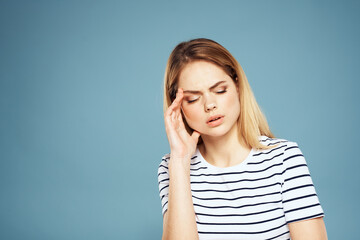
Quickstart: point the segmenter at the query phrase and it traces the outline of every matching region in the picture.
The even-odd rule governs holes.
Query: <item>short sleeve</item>
[[[282,179],[282,185],[281,187],[283,207],[287,223],[288,223],[324,216],[324,213],[315,190],[306,161],[296,142],[288,142],[284,152]]]
[[[168,166],[168,162],[170,158],[169,153],[162,158],[162,159],[160,164],[158,168],[158,176],[159,192],[162,208],[162,212],[163,216],[164,214],[167,210],[168,206],[168,202],[169,184],[169,179]]]

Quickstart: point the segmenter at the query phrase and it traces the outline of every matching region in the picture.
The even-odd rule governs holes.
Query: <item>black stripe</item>
[[[266,137],[268,138],[260,140],[258,141],[263,142],[270,140],[273,140],[273,138]]]
[[[257,212],[253,212],[245,214],[222,214],[218,215],[214,214],[196,213],[196,215],[206,216],[213,217],[228,217],[241,216],[245,216],[256,215],[269,212],[277,210],[281,210],[283,209],[282,207],[278,207],[278,208],[271,209],[263,211]]]
[[[164,160],[166,162],[171,158],[169,157],[165,158],[162,158],[162,160]],[[191,161],[192,160],[198,157],[199,156],[195,155],[191,157]]]
[[[158,172],[158,177],[162,174],[167,174],[167,172],[160,172],[159,174]]]
[[[160,194],[162,190],[170,186],[168,185],[165,186],[159,190],[159,192]]]
[[[271,238],[266,239],[264,240],[269,240],[276,239],[276,238],[286,234],[289,234],[291,232],[287,231],[283,233],[278,235]],[[289,238],[285,240],[290,240],[290,238]]]
[[[274,143],[270,143],[266,146],[275,145],[281,143],[287,142],[289,141],[279,141]]]
[[[163,216],[167,211],[169,209],[165,209],[164,214],[163,212]]]
[[[300,148],[297,146],[293,146],[286,148],[285,151],[288,151],[289,149],[296,148]]]
[[[284,182],[286,182],[297,178],[309,176],[310,178],[310,174],[304,174],[296,176],[289,178],[285,179]]]
[[[313,207],[321,205],[319,204],[321,203],[318,203],[310,205],[297,208],[285,211],[283,212],[287,213],[300,210]]]
[[[236,181],[232,181],[235,182],[253,181],[257,181],[266,179],[271,178],[274,176],[278,175],[282,175],[282,173],[275,173],[271,175],[266,177],[254,179],[244,179]],[[199,184],[203,183],[216,184],[221,184],[224,182],[212,182],[204,181],[201,181],[197,182],[191,182],[191,184]],[[213,174],[199,174],[202,175],[215,175]]]
[[[163,209],[164,207],[168,202],[167,200],[162,206]]]
[[[293,166],[292,166],[285,169],[282,173],[283,174],[288,170],[289,170],[300,167],[306,166],[307,168],[307,165],[305,164],[301,164]]]
[[[314,218],[322,216],[324,216],[324,215],[323,211],[322,213],[317,214],[301,218],[292,220],[287,222],[287,224],[294,222],[303,220],[308,219]]]
[[[249,196],[244,196],[233,198],[202,198],[194,196],[191,197],[201,200],[224,200],[231,201],[240,199],[249,198],[261,197],[271,195],[278,194],[282,194],[279,192],[274,192],[270,193],[264,194]]]
[[[307,185],[303,185],[287,189],[287,190],[282,191],[282,194],[286,193],[286,192],[301,188],[315,186],[312,184],[305,184]]]
[[[278,203],[282,201],[283,200],[277,200],[279,201],[265,202],[255,204],[251,204],[239,206],[208,206],[197,204],[192,204],[195,206],[201,207],[214,209],[221,208],[228,208],[239,209],[241,208],[255,206],[265,204]]]
[[[161,182],[162,182],[170,180],[168,179],[170,178],[165,178],[167,179],[164,179],[158,182],[159,185]]]
[[[196,171],[200,169],[207,169],[207,167],[201,167],[197,169],[191,169],[189,170]],[[158,176],[162,174],[167,174],[167,172],[162,172],[158,174]],[[168,167],[161,165],[158,167],[163,167],[167,169],[168,169]]]
[[[276,220],[280,218],[286,217],[284,216],[286,215],[282,215],[271,219],[255,222],[249,222],[237,223],[239,222],[233,223],[218,223],[200,222],[196,221],[197,224],[204,225],[246,225],[259,224],[268,222]]]
[[[207,167],[200,167],[196,169],[190,169],[190,171],[197,171],[203,169],[207,169]]]
[[[278,150],[279,149],[288,146],[286,145],[282,145],[282,146],[275,148],[274,148],[268,152],[262,152],[254,154],[253,156],[258,156],[264,154],[268,154],[274,151],[274,150]]]
[[[189,164],[193,166],[198,164],[202,162],[200,161],[195,163],[191,163]]]
[[[206,189],[196,190],[192,190],[192,192],[229,192],[241,190],[252,190],[262,188],[278,185],[282,185],[281,184],[277,182],[277,183],[267,185],[256,187],[248,187],[240,188],[225,190]]]
[[[168,169],[168,167],[161,164],[160,163],[159,168],[162,167],[166,169]]]
[[[283,164],[281,163],[277,163],[279,164],[275,164],[265,168],[261,170],[251,171],[234,172],[223,173],[215,174],[198,174],[200,175],[191,174],[189,175],[194,177],[197,176],[215,176],[230,175],[235,174],[252,173],[256,173],[265,171],[273,167],[280,166]]]
[[[303,154],[296,154],[294,155],[293,155],[284,159],[283,162],[284,162],[292,158],[300,156],[303,157]]]
[[[256,232],[206,232],[198,231],[199,234],[259,234],[267,232],[278,229],[286,225],[286,223],[283,224],[277,227],[270,229],[262,231]]]
[[[162,195],[160,199],[161,200],[167,195]]]
[[[286,203],[292,201],[301,199],[314,196],[317,196],[317,194],[310,194],[308,195],[302,196],[290,199],[283,201],[283,203]]]
[[[266,159],[260,162],[250,162],[247,164],[251,165],[254,165],[263,163],[263,162],[271,160],[275,158],[284,154],[285,153],[281,153],[279,154],[272,157],[273,158]]]

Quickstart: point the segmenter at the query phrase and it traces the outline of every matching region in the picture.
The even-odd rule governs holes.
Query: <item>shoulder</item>
[[[259,140],[263,145],[268,146],[274,146],[274,147],[270,149],[263,150],[260,152],[267,153],[271,153],[271,152],[283,155],[283,158],[282,158],[284,162],[293,157],[299,156],[303,156],[297,142],[291,141],[287,139],[281,138],[270,138],[266,136],[261,136],[260,135]]]
[[[265,136],[261,135],[263,136],[259,136],[259,142],[262,144],[266,146],[270,146],[275,145],[282,146],[283,149],[284,147],[284,152],[287,148],[285,147],[290,147],[297,146],[297,143],[286,139],[280,138],[272,138]]]
[[[265,145],[269,146],[274,145],[274,148],[262,151],[268,153],[272,152],[272,154],[277,154],[279,157],[279,162],[283,169],[283,174],[289,172],[293,173],[301,171],[308,171],[307,167],[307,163],[305,158],[297,142],[281,138],[270,138],[262,135],[260,141]]]
[[[310,176],[309,170],[307,164],[307,162],[302,152],[299,147],[298,143],[290,140],[279,138],[269,138],[263,135],[260,140],[263,144],[269,146],[274,145],[274,148],[260,151],[262,152],[257,155],[263,154],[263,157],[274,156],[274,158],[272,162],[277,164],[281,170],[281,175],[287,180],[298,178],[304,176]]]

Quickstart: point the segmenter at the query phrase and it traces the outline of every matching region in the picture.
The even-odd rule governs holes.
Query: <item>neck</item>
[[[202,136],[203,143],[199,146],[199,150],[206,160],[206,161],[215,166],[220,167],[229,167],[241,163],[248,155],[251,149],[250,147],[245,144],[239,139],[238,134],[237,124],[234,124],[234,127],[226,134],[220,137]]]

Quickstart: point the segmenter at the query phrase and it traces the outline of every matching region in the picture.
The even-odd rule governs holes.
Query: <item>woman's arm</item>
[[[164,214],[163,225],[163,240],[173,240],[177,239],[194,240],[198,239],[197,227],[192,199],[190,180],[190,163],[191,157],[195,151],[200,134],[195,131],[190,136],[186,130],[182,120],[181,109],[181,105],[183,97],[183,93],[182,89],[178,89],[176,96],[176,98],[164,114],[165,126],[167,135],[171,149],[170,158],[168,166],[169,174],[169,183],[168,206],[167,210]]]
[[[163,240],[187,239],[186,240],[198,239],[197,224],[196,226],[195,215],[192,199],[190,183],[190,174],[188,169],[184,169],[183,165],[180,163],[185,162],[181,159],[171,159],[169,169],[170,180],[169,185],[169,191],[168,210],[164,213],[163,228]]]
[[[327,235],[324,220],[323,222],[323,217],[319,217],[321,218],[314,218],[312,219],[295,222],[294,222],[288,224],[290,232],[291,239],[294,240],[328,240]]]

